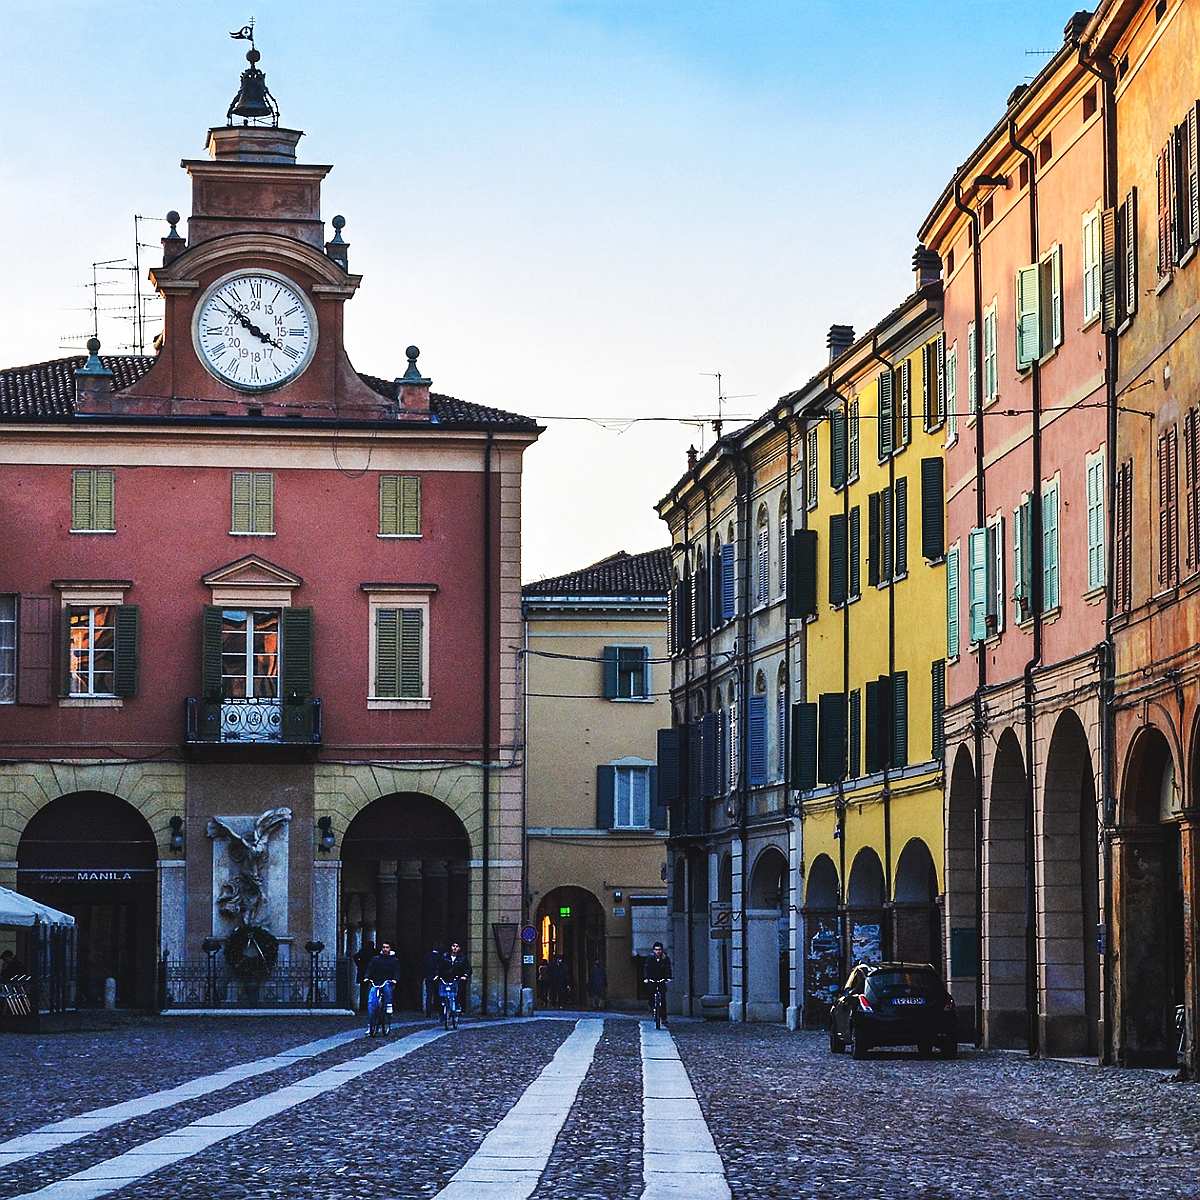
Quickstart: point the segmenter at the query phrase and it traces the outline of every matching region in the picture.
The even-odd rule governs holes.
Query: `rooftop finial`
[[[227,123],[232,126],[235,116],[243,117],[243,125],[270,117],[273,126],[279,126],[279,111],[277,103],[267,88],[264,73],[258,69],[257,64],[261,57],[254,44],[254,18],[248,25],[230,33],[232,39],[250,41],[251,47],[245,56],[250,66],[242,73],[239,91],[227,111]]]

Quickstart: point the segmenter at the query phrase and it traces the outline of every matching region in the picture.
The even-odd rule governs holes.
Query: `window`
[[[421,481],[420,476],[380,475],[380,502],[379,537],[421,537]]]
[[[868,583],[874,586],[883,586],[907,574],[907,549],[908,535],[907,512],[907,478],[900,477],[892,488],[885,488],[868,496]]]
[[[993,400],[999,396],[997,348],[997,304],[994,300],[992,304],[985,312],[983,321],[984,387],[984,403]]]
[[[649,646],[605,646],[604,651],[604,696],[609,699],[646,699],[650,694],[649,671]]]
[[[860,431],[859,402],[857,397],[851,400],[848,408],[847,431],[847,460],[848,472],[847,476],[849,483],[858,480],[860,467]]]
[[[431,586],[372,585],[360,585],[369,596],[369,690],[367,700],[367,709],[426,709],[430,707],[430,607],[435,588]]]
[[[1097,87],[1093,86],[1089,91],[1084,94],[1082,102],[1082,119],[1085,123],[1096,113],[1098,104],[1097,95]]]
[[[990,632],[999,633],[1004,627],[1005,587],[1004,531],[1003,518],[998,516],[987,525],[988,566],[989,572],[987,596],[987,621]]]
[[[832,607],[838,607],[845,603],[847,596],[847,522],[845,513],[834,513],[829,517],[829,539],[828,588],[829,602]]]
[[[1032,566],[1033,546],[1032,500],[1030,494],[1024,494],[1019,505],[1014,511],[1013,530],[1014,600],[1014,618],[1019,625],[1033,615],[1033,570]]]
[[[269,472],[254,472],[234,471],[232,475],[232,511],[231,534],[274,535],[273,493],[273,475]]]
[[[1132,460],[1127,460],[1117,469],[1114,506],[1115,534],[1114,559],[1114,606],[1118,612],[1127,612],[1131,606],[1132,596],[1131,579],[1132,557]]]
[[[768,761],[767,748],[767,697],[765,693],[766,683],[760,672],[756,682],[756,692],[748,698],[747,714],[748,756],[748,782],[750,787],[759,787],[766,784],[768,775],[767,766]]]
[[[885,369],[879,377],[878,382],[877,424],[878,434],[878,460],[883,463],[895,450],[895,439],[894,372],[890,369]]]
[[[1038,148],[1038,163],[1039,167],[1043,167],[1047,165],[1053,153],[1052,144],[1052,135],[1049,132],[1041,141]]]
[[[788,498],[786,492],[781,496],[780,503],[778,558],[779,563],[778,578],[778,589],[780,597],[786,595],[787,573],[787,545],[789,532],[788,509]]]
[[[911,360],[906,358],[901,363],[897,372],[898,378],[897,385],[899,393],[899,425],[896,443],[898,449],[902,449],[911,443],[912,433],[912,399]]]
[[[280,695],[279,680],[280,645],[280,609],[227,609],[222,612],[221,667],[222,700],[263,700],[278,701]]]
[[[922,376],[923,424],[926,432],[930,432],[942,426],[946,416],[946,361],[944,333],[939,333],[938,337],[922,346]]]
[[[759,509],[756,524],[756,552],[755,556],[756,576],[756,602],[759,608],[768,604],[770,596],[769,544],[770,540],[768,511],[765,505]]]
[[[787,747],[788,739],[787,716],[787,686],[785,669],[781,666],[778,673],[777,682],[777,751],[776,762],[778,779],[783,782],[787,777]]]
[[[946,570],[947,644],[946,655],[949,660],[958,659],[960,634],[959,627],[959,606],[960,602],[959,587],[959,547],[956,545],[949,550],[946,559]]]
[[[84,607],[71,605],[66,610],[68,630],[69,683],[68,694],[72,696],[115,696],[116,638],[116,606],[106,605]]]
[[[969,541],[969,576],[970,638],[973,643],[981,642],[1001,631],[1003,627],[1003,519],[997,516],[985,527],[971,530]]]
[[[1133,187],[1117,210],[1116,223],[1116,294],[1118,320],[1122,323],[1132,317],[1137,311],[1138,289],[1137,193],[1137,189]]]
[[[1093,211],[1083,216],[1082,231],[1083,275],[1083,319],[1085,327],[1101,316],[1101,211],[1098,205]]]
[[[1064,324],[1063,314],[1062,261],[1062,245],[1056,245],[1039,261],[1042,320],[1041,353],[1047,354],[1062,344]]]
[[[1106,579],[1105,534],[1105,459],[1103,450],[1087,458],[1086,465],[1088,553],[1088,591],[1104,588]],[[1194,526],[1189,524],[1189,538],[1193,537]]]
[[[818,451],[818,430],[815,426],[808,431],[806,439],[807,447],[806,504],[809,509],[815,508],[818,502],[819,496]]]
[[[847,456],[846,415],[841,411],[833,411],[828,414],[830,437],[830,485],[835,490],[841,489],[846,484],[846,460]]]
[[[945,373],[946,397],[946,432],[945,447],[949,447],[957,441],[958,433],[958,397],[957,390],[958,368],[958,349],[956,341],[946,352]]]
[[[932,759],[937,760],[944,759],[944,717],[946,697],[946,663],[944,659],[938,659],[931,664],[931,720],[932,734],[931,741]]]
[[[0,594],[0,704],[14,704],[17,698],[16,675],[17,614],[17,598],[15,594]]]
[[[940,456],[921,459],[921,556],[931,563],[941,560],[945,553],[945,512],[944,459]]]
[[[113,469],[81,469],[72,471],[72,509],[71,532],[115,532],[115,475]]]
[[[848,599],[858,599],[861,594],[861,574],[860,570],[861,548],[861,531],[860,506],[854,506],[849,514],[848,549]]]
[[[614,772],[614,811],[612,829],[647,829],[650,824],[650,767],[615,767]]]
[[[1057,481],[1043,486],[1042,493],[1043,580],[1043,611],[1048,612],[1058,608],[1060,604],[1059,516],[1059,487]]]
[[[1159,508],[1158,512],[1159,534],[1159,567],[1158,582],[1162,588],[1174,587],[1178,582],[1178,498],[1177,443],[1176,429],[1173,425],[1158,437]]]
[[[977,334],[974,321],[968,326],[967,351],[968,361],[967,365],[968,377],[968,418],[974,418],[978,412],[979,404],[979,380],[977,346]]]

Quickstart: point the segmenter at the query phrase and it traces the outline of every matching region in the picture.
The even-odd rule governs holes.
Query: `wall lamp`
[[[184,836],[183,832],[184,824],[184,819],[177,815],[171,817],[169,821],[171,832],[169,841],[170,849],[175,852],[182,852],[184,848]]]
[[[324,816],[317,820],[317,827],[319,831],[319,848],[321,852],[327,853],[333,850],[337,843],[332,828],[332,817]]]

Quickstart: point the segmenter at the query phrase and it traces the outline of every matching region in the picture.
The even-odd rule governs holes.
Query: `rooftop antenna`
[[[719,441],[722,435],[724,421],[723,412],[724,402],[729,399],[746,398],[753,398],[754,394],[742,394],[731,396],[723,394],[722,373],[718,372],[701,372],[700,375],[716,378],[718,388],[718,407],[717,417],[712,422],[712,427],[715,439]]]

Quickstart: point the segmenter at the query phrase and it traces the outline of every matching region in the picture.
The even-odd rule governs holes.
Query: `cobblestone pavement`
[[[670,1028],[724,1166],[729,1190],[735,1198],[881,1196],[897,1200],[1150,1199],[1200,1196],[1200,1087],[1165,1083],[1166,1071],[1125,1071],[964,1049],[957,1063],[881,1051],[863,1063],[830,1054],[823,1034],[675,1019]],[[575,1026],[573,1013],[533,1021],[477,1022],[392,1060],[130,1183],[101,1184],[86,1194],[121,1200],[244,1200],[302,1196],[322,1200],[403,1200],[436,1196],[540,1074]],[[6,1086],[0,1090],[0,1139],[361,1026],[348,1018],[172,1019],[129,1021],[91,1032],[32,1037],[0,1035]],[[638,1021],[610,1013],[583,1084],[562,1101],[565,1123],[533,1193],[534,1200],[637,1200],[643,1192],[642,1067]],[[349,1065],[429,1024],[399,1026],[387,1040],[363,1038],[8,1165],[0,1175],[0,1198],[82,1195],[57,1183],[86,1168],[102,1171],[117,1156],[248,1101],[263,1101],[338,1064]]]

